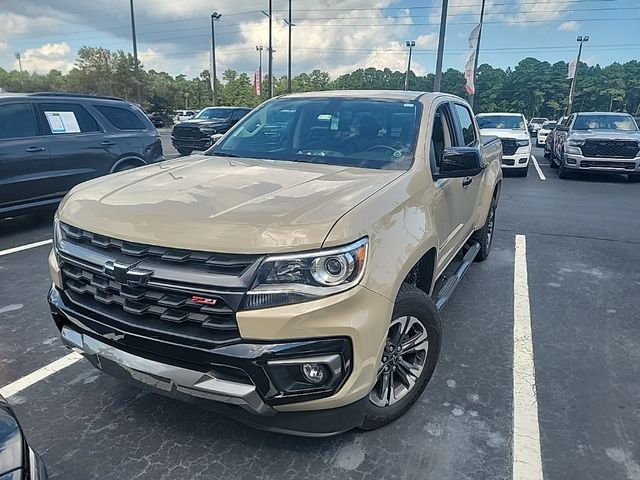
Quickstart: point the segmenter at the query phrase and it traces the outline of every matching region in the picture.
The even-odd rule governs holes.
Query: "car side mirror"
[[[457,147],[453,148],[445,148],[438,173],[435,180],[447,178],[457,178],[475,176],[482,172],[485,166],[479,149],[468,147]]]

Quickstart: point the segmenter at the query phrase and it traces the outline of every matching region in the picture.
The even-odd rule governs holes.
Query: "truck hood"
[[[190,119],[179,122],[174,126],[198,127],[204,126],[207,127],[214,127],[220,125],[228,124],[228,119]]]
[[[631,140],[640,141],[640,132],[627,132],[619,130],[573,130],[570,134],[570,138],[580,140],[592,139],[613,140]]]
[[[227,253],[269,253],[320,248],[334,223],[345,213],[400,176],[404,172],[295,162],[214,157],[199,155],[152,165],[92,180],[74,188],[60,205],[58,214],[61,221],[92,232],[133,242],[179,248]]]
[[[529,135],[527,131],[516,129],[502,129],[486,128],[481,130],[481,134],[488,136],[496,136],[501,139],[511,139],[522,140],[529,139]]]

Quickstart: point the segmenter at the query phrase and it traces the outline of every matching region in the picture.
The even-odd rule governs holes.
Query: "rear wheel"
[[[480,245],[480,249],[474,260],[476,261],[484,261],[489,255],[491,248],[493,238],[495,222],[495,214],[497,206],[497,200],[494,194],[489,210],[486,221],[482,228],[478,230],[472,235],[471,239],[475,241]]]
[[[113,172],[114,173],[120,172],[133,169],[142,166],[143,164],[142,162],[130,161],[125,161],[116,167]]]
[[[187,148],[176,148],[180,155],[185,156],[186,156],[190,155],[193,151],[193,149]]]
[[[361,429],[372,430],[388,424],[400,417],[415,403],[432,377],[439,356],[441,341],[441,323],[439,313],[433,301],[426,293],[414,286],[404,283],[397,296],[375,383],[370,395]]]

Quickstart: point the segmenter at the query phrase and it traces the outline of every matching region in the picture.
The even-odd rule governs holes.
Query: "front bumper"
[[[566,152],[564,161],[567,169],[578,171],[589,171],[619,173],[640,173],[640,158],[629,159],[598,157],[586,157],[577,153]]]
[[[177,137],[171,136],[172,144],[175,148],[190,148],[196,150],[205,150],[209,148],[213,145],[213,140],[209,137],[193,138],[189,138]]]
[[[519,147],[513,155],[503,155],[502,162],[502,169],[519,168],[524,168],[528,166],[531,154],[531,147],[530,146],[526,147]]]
[[[546,142],[548,135],[549,134],[542,134],[538,133],[536,140],[537,147],[538,146],[544,146]]]

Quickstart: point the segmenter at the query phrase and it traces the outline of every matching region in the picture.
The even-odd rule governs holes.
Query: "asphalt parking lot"
[[[540,172],[532,165],[528,178],[505,177],[493,250],[489,260],[471,268],[443,312],[444,340],[439,366],[425,393],[405,416],[383,429],[366,433],[356,431],[326,439],[295,438],[255,430],[205,410],[132,388],[95,370],[86,360],[79,360],[10,396],[30,442],[42,455],[53,479],[362,479],[513,479],[513,458],[528,458],[517,439],[524,435],[514,418],[514,363],[518,364],[521,352],[514,342],[514,323],[524,290],[529,306],[537,398],[539,437],[542,472],[545,479],[640,479],[640,219],[640,185],[627,182],[624,176],[581,176],[571,180],[559,180],[538,148],[534,150]],[[47,266],[48,243],[17,251],[18,247],[51,239],[51,213],[0,221],[0,390],[70,353],[62,346],[45,301],[50,282]],[[167,132],[161,132],[168,158],[175,156]],[[515,276],[519,262],[526,266],[524,279]],[[524,479],[540,479],[532,465]],[[516,242],[526,242],[526,251],[516,252]]]

